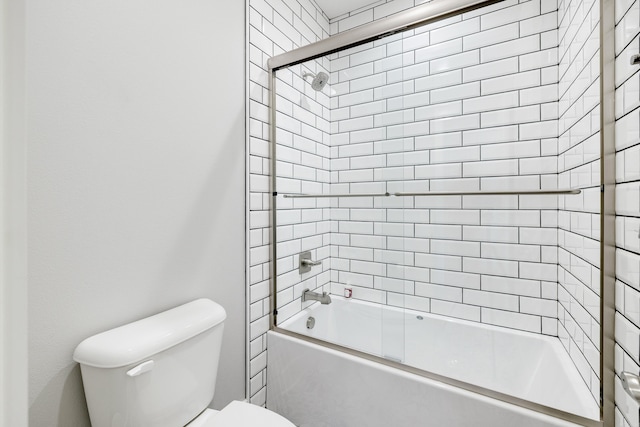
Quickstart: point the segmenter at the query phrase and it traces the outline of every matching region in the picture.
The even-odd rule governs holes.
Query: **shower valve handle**
[[[316,261],[312,260],[311,251],[306,251],[299,254],[299,273],[302,274],[310,272],[313,266],[318,266],[322,264],[322,261]]]
[[[301,261],[300,261],[303,266],[307,266],[309,267],[314,266],[318,266],[322,264],[322,261],[314,261],[310,259],[301,259]]]

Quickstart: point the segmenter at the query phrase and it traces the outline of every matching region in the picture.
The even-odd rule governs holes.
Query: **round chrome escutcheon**
[[[315,324],[315,318],[311,316],[307,319],[306,325],[307,329],[311,329],[314,328]]]

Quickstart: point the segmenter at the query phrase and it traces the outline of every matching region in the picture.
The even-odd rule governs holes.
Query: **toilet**
[[[92,427],[263,427],[296,427],[282,416],[261,407],[238,401],[234,401],[218,412],[207,408],[214,395],[226,311],[219,304],[207,299],[199,299],[155,315],[93,336],[80,343],[74,352],[73,359],[80,364],[83,382]]]

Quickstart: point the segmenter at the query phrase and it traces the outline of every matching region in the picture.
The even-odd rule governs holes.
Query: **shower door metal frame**
[[[614,354],[615,338],[615,210],[614,197],[615,189],[614,90],[614,63],[615,55],[613,34],[615,25],[614,0],[599,0],[600,16],[600,100],[601,174],[600,297],[601,301],[600,320],[600,356],[601,376],[600,421],[592,420],[573,414],[436,374],[376,356],[286,330],[277,326],[277,243],[276,216],[277,212],[276,157],[276,70],[298,64],[349,48],[493,4],[503,0],[433,0],[433,1],[319,41],[270,58],[267,63],[269,88],[269,116],[270,122],[269,137],[271,161],[271,234],[271,259],[270,330],[396,368],[463,389],[587,427],[613,427],[615,416],[614,392],[615,388]]]
[[[601,325],[600,334],[601,409],[601,418],[605,427],[613,427],[615,422],[615,328],[615,293],[616,269],[615,252],[616,248],[615,235],[615,187],[616,183],[615,114],[615,23],[614,0],[599,0],[600,16],[599,26],[600,34],[600,145],[601,152],[600,163],[601,194],[600,221],[600,318]]]
[[[504,0],[433,0],[433,1],[420,5],[379,20],[357,27],[308,45],[274,56],[267,61],[267,66],[270,73],[279,69],[311,60],[355,46],[359,45],[401,32],[419,27],[499,2]]]

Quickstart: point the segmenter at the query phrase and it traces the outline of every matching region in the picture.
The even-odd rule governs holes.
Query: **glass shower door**
[[[518,10],[537,4],[532,0],[516,4],[501,3],[455,16],[276,71],[276,134],[277,324],[282,328],[404,365],[425,375],[519,404],[550,408],[594,419],[599,417],[600,358],[599,279],[599,201],[597,141],[597,110],[590,95],[580,101],[588,110],[578,123],[569,104],[563,102],[557,57],[560,47],[551,43],[558,30],[536,25],[557,18],[557,11],[531,8],[532,17],[520,20]],[[299,272],[301,254],[307,252],[316,264],[307,272]],[[496,19],[509,35],[509,40],[494,40]],[[322,292],[330,293],[332,303],[321,304]],[[532,33],[520,38],[519,28],[526,27]],[[302,301],[306,289],[313,293],[310,300]],[[514,45],[526,51],[513,53]]]

